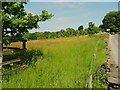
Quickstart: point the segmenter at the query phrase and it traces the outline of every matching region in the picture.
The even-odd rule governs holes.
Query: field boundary
[[[22,70],[20,69],[25,69],[29,66],[25,65],[22,65],[24,66],[20,66],[16,69],[7,71],[3,73],[2,72],[2,77],[4,75],[8,75],[16,72]]]
[[[18,59],[15,59],[3,62],[4,63],[0,63],[0,65],[3,65],[1,66],[10,64],[21,61],[19,57]]]
[[[6,61],[0,63],[0,66],[4,66],[8,65],[12,66],[13,64],[14,63],[21,62],[21,58],[19,56],[18,58]],[[21,70],[19,69],[24,67],[25,66],[20,66],[15,69],[13,70],[10,70],[3,72],[0,73],[0,76],[11,74],[14,72],[19,71],[17,70]],[[3,49],[8,49],[13,50],[14,53],[15,51],[16,50],[23,50],[25,49],[21,49],[16,47],[3,47]]]
[[[101,38],[100,36],[95,46],[93,55],[93,59],[91,60],[89,72],[86,86],[88,87],[86,88],[92,88],[92,78],[93,80],[92,75],[92,70],[93,64],[96,59],[97,47],[100,42]]]
[[[0,66],[3,66],[12,64],[18,62],[22,61],[21,60],[20,58],[16,59],[15,59],[3,62],[4,63],[0,63]],[[7,71],[3,73],[4,72],[0,73],[0,76],[8,74],[11,74],[11,71],[14,72],[12,71],[16,71],[16,70],[10,70],[8,71]]]

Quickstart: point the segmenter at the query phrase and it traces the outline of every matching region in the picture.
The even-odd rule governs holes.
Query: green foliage
[[[60,39],[60,42],[62,43],[57,43],[57,40],[55,41],[56,43],[54,44],[49,44],[49,46],[44,48],[43,49],[44,57],[42,60],[40,59],[37,61],[34,67],[30,67],[24,71],[22,71],[16,74],[14,74],[9,77],[11,79],[8,81],[3,80],[3,88],[86,88],[86,85],[89,73],[89,67],[90,63],[93,58],[93,56],[94,48],[98,39],[98,36],[90,38],[83,36],[85,37],[77,38],[73,39],[75,38]],[[104,48],[104,44],[102,40],[101,41],[98,47],[98,49],[97,58],[95,62],[95,66],[93,66],[93,70],[94,76],[98,75],[99,74],[95,73],[98,67],[104,62],[105,58]],[[96,81],[96,79],[93,79],[93,82],[94,88],[106,88],[106,84],[103,84],[101,85],[102,82],[100,80],[102,79],[97,79],[99,82]],[[50,43],[50,41],[46,41],[46,43]],[[34,41],[30,41],[34,43],[36,42]],[[37,48],[41,48],[39,45]],[[33,54],[29,54],[30,57]]]
[[[87,31],[88,35],[89,33],[90,35],[100,33],[98,32],[102,31],[102,29],[96,26],[91,22],[88,23],[89,27],[84,30]]]
[[[89,26],[87,32],[90,34],[94,34],[95,33],[94,28],[94,24],[91,22],[88,23]]]
[[[101,64],[103,65],[96,66],[95,71],[94,73],[93,71],[93,87],[95,88],[99,88],[103,87],[107,88],[108,84],[107,79],[107,65],[105,64]]]
[[[59,31],[55,32],[40,32],[30,33],[26,33],[23,37],[25,38],[23,39],[31,40],[44,39],[57,38],[64,37],[77,36],[91,34],[96,34],[102,31],[102,29],[96,26],[92,25],[92,21],[90,26],[89,24],[89,27],[83,30],[82,31],[83,27],[82,29],[83,26],[80,26],[81,30],[75,30],[72,28],[66,28],[66,30],[63,29]]]
[[[84,29],[82,25],[78,27],[78,29],[79,31]]]
[[[76,31],[72,28],[67,28],[66,30],[69,36],[75,36],[76,35]]]
[[[3,39],[3,43],[7,46],[7,45],[11,45],[9,44],[11,43],[9,39],[11,38],[9,36],[5,36]]]
[[[3,2],[2,5],[2,17],[3,29],[2,29],[4,34],[2,35],[6,36],[7,34],[7,38],[6,38],[2,40],[7,40],[3,42],[7,42],[9,42],[7,41],[11,39],[6,39],[10,36],[14,36],[13,37],[18,39],[18,41],[21,41],[22,36],[28,32],[28,30],[30,30],[34,28],[39,28],[38,23],[39,22],[41,21],[42,22],[47,20],[51,18],[52,16],[53,18],[53,14],[50,14],[45,10],[42,11],[41,15],[34,15],[30,13],[27,13],[24,9],[24,4],[25,4],[27,3],[19,2]],[[8,43],[4,43],[6,44]]]
[[[17,62],[12,65],[13,66],[9,65],[6,65],[2,67],[2,68],[4,72],[12,69],[16,69],[18,66],[25,65],[33,65],[31,66],[35,65],[36,61],[37,63],[38,57],[40,59],[41,57],[41,60],[43,56],[43,52],[39,49],[33,49],[35,48],[31,49],[30,49],[26,51],[25,50],[15,49],[14,52],[9,51],[5,54],[3,54],[3,60],[4,62],[7,61],[20,58],[21,60],[21,62]]]
[[[103,22],[102,20],[103,24],[101,28],[105,30],[108,29],[110,29],[112,33],[113,32],[119,32],[120,30],[120,21],[119,23],[120,19],[120,11],[112,11],[108,13],[104,16]]]
[[[103,35],[100,35],[101,39],[100,42],[97,47],[96,54],[96,59],[93,64],[93,68],[94,67],[92,72],[93,76],[93,88],[104,88],[102,87],[107,88],[107,65],[106,65],[104,60],[107,60],[107,57],[105,55],[107,52],[105,50],[106,45],[104,41],[104,38],[108,37],[110,35],[105,34],[101,34]],[[103,47],[105,48],[102,48]]]
[[[104,26],[103,25],[99,25],[99,29],[101,29],[101,32],[105,32],[104,28],[103,30]]]
[[[30,49],[22,53],[21,59],[23,64],[32,65],[34,65],[36,62],[38,57],[41,58],[42,58],[43,54],[43,52],[41,50],[37,49],[33,49],[35,48],[31,49]],[[24,53],[24,54],[23,55],[23,53]]]
[[[41,15],[39,17],[40,21],[42,21],[42,22],[47,20],[54,16],[53,14],[49,14],[46,10],[43,10]]]

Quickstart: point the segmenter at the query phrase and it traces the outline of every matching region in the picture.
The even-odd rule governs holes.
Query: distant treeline
[[[66,30],[63,29],[59,31],[55,32],[40,32],[30,33],[26,33],[23,37],[28,40],[32,40],[45,39],[55,38],[66,37],[77,36],[84,35],[88,35],[89,34],[90,35],[98,33],[103,31],[104,30],[96,26],[91,22],[89,22],[88,26],[89,27],[84,29],[84,27],[82,25],[77,28],[79,29],[76,30],[72,28],[66,28]]]

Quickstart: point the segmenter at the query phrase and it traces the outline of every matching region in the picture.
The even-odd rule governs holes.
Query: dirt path
[[[118,72],[120,69],[120,65],[119,67],[120,63],[120,59],[119,61],[120,57],[119,53],[120,49],[120,44],[119,46],[120,42],[120,35],[116,35],[118,34],[114,35],[110,35],[108,45],[110,49],[110,61],[107,61],[111,63],[109,64],[108,65],[110,69],[110,71],[108,73],[108,78],[109,86],[111,89],[110,90],[116,89],[114,90],[120,90],[120,73]]]
[[[118,47],[118,43],[120,42],[118,40],[120,39],[119,37],[120,37],[120,35],[117,35],[117,34],[116,35],[110,35],[110,38],[109,38],[109,46],[111,51],[110,51],[110,59],[111,59],[111,61],[117,66],[119,66],[120,62],[118,63],[119,60],[118,60],[118,51],[120,50],[120,47]],[[118,38],[119,38],[119,39]]]

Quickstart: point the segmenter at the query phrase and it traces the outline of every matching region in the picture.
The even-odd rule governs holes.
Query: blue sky
[[[53,31],[58,31],[62,29],[65,29],[69,27],[76,29],[81,25],[82,25],[86,28],[88,24],[88,22],[92,22],[97,26],[101,24],[102,22],[103,17],[110,11],[118,10],[118,3],[116,2],[30,2],[26,5],[25,6],[25,10],[28,12],[35,14],[41,14],[42,9],[43,10],[47,10],[49,13],[53,13],[55,15],[50,20],[43,22],[41,22],[39,23],[40,29],[34,29],[29,32],[36,32]]]

